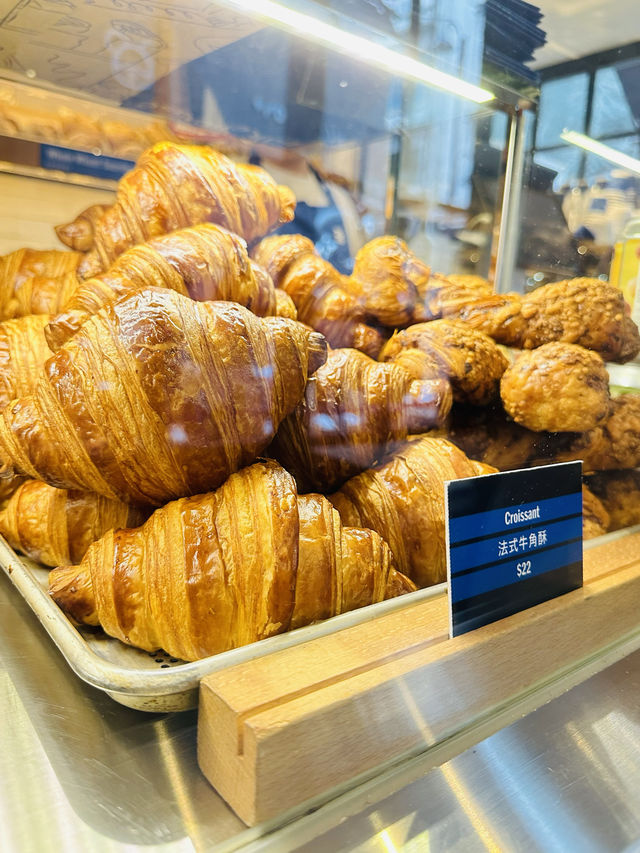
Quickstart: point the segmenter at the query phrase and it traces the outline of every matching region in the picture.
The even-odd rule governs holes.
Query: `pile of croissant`
[[[152,146],[121,181],[112,206],[91,208],[55,230],[68,250],[46,252],[24,249],[0,259],[0,531],[13,547],[51,568],[49,593],[70,618],[147,651],[162,649],[179,659],[195,660],[446,579],[444,484],[448,480],[558,459],[590,458],[593,470],[637,467],[640,459],[640,396],[610,398],[604,359],[625,361],[640,351],[640,338],[617,291],[602,282],[582,279],[545,286],[529,296],[495,294],[481,278],[436,275],[396,237],[377,238],[357,252],[352,276],[341,275],[300,235],[268,235],[294,216],[294,195],[258,167],[237,164],[210,148],[165,142]],[[584,501],[593,527],[609,525],[602,472]]]

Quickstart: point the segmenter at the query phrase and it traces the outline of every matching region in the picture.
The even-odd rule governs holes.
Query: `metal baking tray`
[[[185,710],[197,706],[199,681],[206,675],[226,667],[275,652],[374,618],[379,614],[409,606],[419,600],[446,594],[446,583],[333,617],[325,621],[194,662],[180,661],[164,653],[153,654],[128,646],[96,629],[74,626],[47,593],[48,569],[24,557],[18,556],[0,536],[0,565],[39,620],[75,673],[86,682],[104,691],[116,701],[131,708],[152,712]]]
[[[165,653],[149,653],[128,646],[96,629],[75,627],[47,594],[48,569],[24,557],[18,556],[0,536],[0,565],[37,617],[73,670],[81,679],[104,691],[116,701],[133,709],[154,712],[185,710],[197,706],[199,682],[205,675],[232,665],[263,656],[372,619],[380,614],[411,606],[418,601],[447,594],[447,584],[441,584],[396,598],[333,617],[325,621],[194,662],[179,661]],[[639,525],[602,536],[584,543],[584,550],[640,530]]]

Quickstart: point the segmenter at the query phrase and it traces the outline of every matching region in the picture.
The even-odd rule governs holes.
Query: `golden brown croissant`
[[[383,236],[367,242],[356,254],[353,273],[348,282],[348,289],[356,297],[366,313],[382,325],[392,328],[400,328],[407,325],[413,321],[419,289],[424,287],[430,276],[430,269],[411,251],[403,240],[394,236]]]
[[[602,502],[587,486],[583,484],[582,489],[583,523],[583,539],[586,540],[602,535],[608,531],[610,523],[610,517],[605,507]]]
[[[0,410],[15,398],[31,393],[44,364],[51,354],[44,335],[44,330],[49,319],[47,315],[29,315],[0,323]]]
[[[120,180],[115,202],[94,225],[94,247],[81,264],[79,272],[85,278],[98,274],[109,267],[122,252],[134,245],[181,228],[205,222],[217,223],[252,243],[280,224],[293,219],[295,200],[291,190],[278,184],[260,167],[234,163],[228,158],[209,147],[163,142],[155,145],[142,154],[135,167]]]
[[[327,358],[324,338],[293,321],[280,318],[259,318],[238,304],[219,302],[197,302],[170,290],[150,289],[133,294],[93,315],[58,353],[49,359],[32,395],[13,401],[0,416],[0,457],[15,469],[59,487],[81,489],[142,505],[157,505],[175,497],[202,492],[218,486],[233,471],[253,461],[271,441],[281,421],[302,397],[307,378]]]
[[[415,379],[444,378],[451,382],[453,399],[458,402],[467,402],[478,405],[487,405],[498,396],[501,377],[508,365],[508,360],[493,340],[488,336],[467,328],[463,324],[444,320],[436,320],[431,322],[416,324],[395,334],[384,346],[379,357],[381,361],[388,361],[403,366]]]
[[[609,522],[608,529],[613,531],[640,523],[640,470],[614,470],[598,472],[586,478],[587,486],[600,500],[609,516]]]
[[[35,313],[55,313],[64,298],[68,298],[70,284],[75,284],[75,273],[79,262],[82,257],[81,253],[66,251],[21,249],[0,258],[0,320],[4,320]]]
[[[28,480],[17,488],[0,512],[0,533],[12,547],[37,561],[49,566],[55,566],[81,560],[90,544],[111,529],[141,524],[150,513],[91,493],[58,489],[36,480]]]
[[[95,204],[82,211],[73,221],[55,227],[55,232],[62,243],[74,250],[81,252],[88,252],[93,246],[95,225],[109,207],[107,205]]]
[[[416,588],[396,571],[387,545],[373,531],[343,529],[338,516],[326,499],[316,495],[298,497],[292,476],[274,462],[259,462],[231,476],[217,492],[175,501],[156,511],[140,529],[111,531],[90,547],[81,565],[55,569],[50,575],[50,592],[56,602],[77,621],[102,625],[106,633],[132,645],[151,651],[161,648],[179,659],[196,660]]]
[[[578,345],[552,341],[533,350],[522,351],[505,372],[500,383],[502,401],[507,414],[519,424],[535,431],[564,432],[582,432],[594,428],[608,417],[610,410],[609,376],[601,356]]]
[[[301,491],[326,491],[336,488],[347,479],[372,465],[410,434],[422,433],[443,423],[451,407],[451,393],[449,384],[442,380],[415,381],[401,367],[375,362],[363,353],[353,349],[337,349],[330,352],[325,363],[309,380],[303,398],[281,424],[269,451],[294,475]]]
[[[387,461],[351,479],[337,492],[329,497],[345,525],[368,527],[378,532],[389,545],[401,572],[423,587],[446,580],[445,481],[494,472],[495,468],[469,459],[454,445],[441,438],[422,437],[410,441],[400,450],[393,453]]]
[[[270,273],[278,286],[288,293],[296,307],[299,320],[322,333],[333,348],[351,347],[358,349],[373,357],[377,356],[384,339],[378,330],[366,324],[364,312],[356,299],[345,287],[345,278],[333,266],[310,249],[312,243],[299,235],[283,235],[266,238],[251,252],[254,259]]]
[[[54,351],[73,335],[86,319],[105,305],[137,290],[154,286],[169,288],[199,301],[217,300],[232,301],[243,305],[259,316],[274,315],[282,311],[289,316],[293,309],[290,303],[278,299],[275,288],[269,276],[249,258],[245,241],[240,237],[214,224],[205,223],[166,234],[135,246],[122,253],[106,272],[80,283],[60,313],[52,320],[47,332],[48,343]]]

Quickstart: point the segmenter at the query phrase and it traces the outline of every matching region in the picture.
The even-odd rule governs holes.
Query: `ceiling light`
[[[489,91],[432,67],[420,61],[365,38],[350,33],[310,15],[297,12],[271,0],[224,0],[224,4],[242,12],[279,25],[288,31],[302,35],[348,57],[391,72],[395,75],[418,81],[454,94],[477,103],[483,103],[494,99],[494,95]]]
[[[640,160],[634,158],[595,140],[583,134],[574,131],[564,130],[560,135],[561,139],[582,148],[587,151],[636,173],[640,175]]]

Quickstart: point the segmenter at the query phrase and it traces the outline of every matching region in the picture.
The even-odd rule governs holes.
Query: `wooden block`
[[[418,754],[542,684],[577,666],[638,629],[640,594],[640,534],[634,534],[585,552],[585,587],[455,639],[447,639],[447,603],[445,594],[279,653],[212,674],[201,683],[197,758],[206,777],[243,820],[250,825],[271,818],[363,774],[370,773],[401,756]]]

